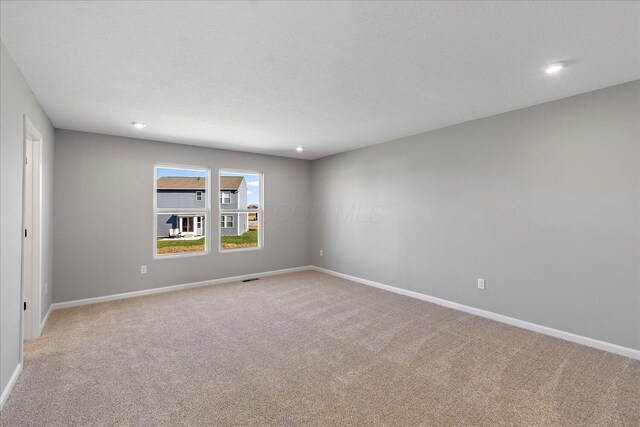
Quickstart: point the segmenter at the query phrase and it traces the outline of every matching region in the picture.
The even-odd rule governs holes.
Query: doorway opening
[[[42,269],[42,237],[41,233],[42,223],[42,135],[25,114],[24,119],[24,151],[23,174],[23,225],[22,264],[22,296],[23,300],[22,333],[23,341],[38,338],[41,332]]]

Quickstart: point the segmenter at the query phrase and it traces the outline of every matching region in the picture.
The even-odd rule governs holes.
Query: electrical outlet
[[[485,288],[485,280],[480,278],[479,277],[477,281],[478,289],[484,290]]]
[[[142,274],[146,274],[147,272],[147,267],[146,265],[142,265],[140,269],[140,273]]]
[[[319,252],[319,254],[322,258],[323,254],[323,252],[322,248]]]

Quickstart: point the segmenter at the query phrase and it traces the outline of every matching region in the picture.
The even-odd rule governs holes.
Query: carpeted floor
[[[314,272],[302,272],[264,278],[255,282],[227,284],[54,311],[41,338],[26,344],[24,370],[0,416],[1,426],[44,425],[324,425],[565,425],[640,426],[640,362],[501,324],[485,319]]]

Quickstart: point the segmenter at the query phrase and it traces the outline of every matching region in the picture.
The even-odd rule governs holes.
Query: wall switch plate
[[[478,288],[484,290],[485,288],[485,280],[480,278],[479,277],[477,281],[478,287]]]
[[[319,254],[322,258],[323,254],[323,252],[322,248],[319,252]]]
[[[142,265],[140,269],[140,273],[142,274],[146,274],[147,272],[147,267],[146,265]]]
[[[48,292],[48,282],[45,282],[44,286],[44,290],[45,296]]]

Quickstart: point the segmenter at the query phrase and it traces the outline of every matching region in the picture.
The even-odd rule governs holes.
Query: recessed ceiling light
[[[558,72],[562,70],[566,67],[566,62],[562,61],[561,62],[557,62],[550,64],[545,68],[545,72],[548,74],[553,74]]]
[[[141,122],[137,122],[135,121],[130,123],[135,127],[139,129],[141,129],[147,126],[147,124]]]
[[[298,147],[297,146],[296,151],[300,152],[304,151],[304,147]]]

